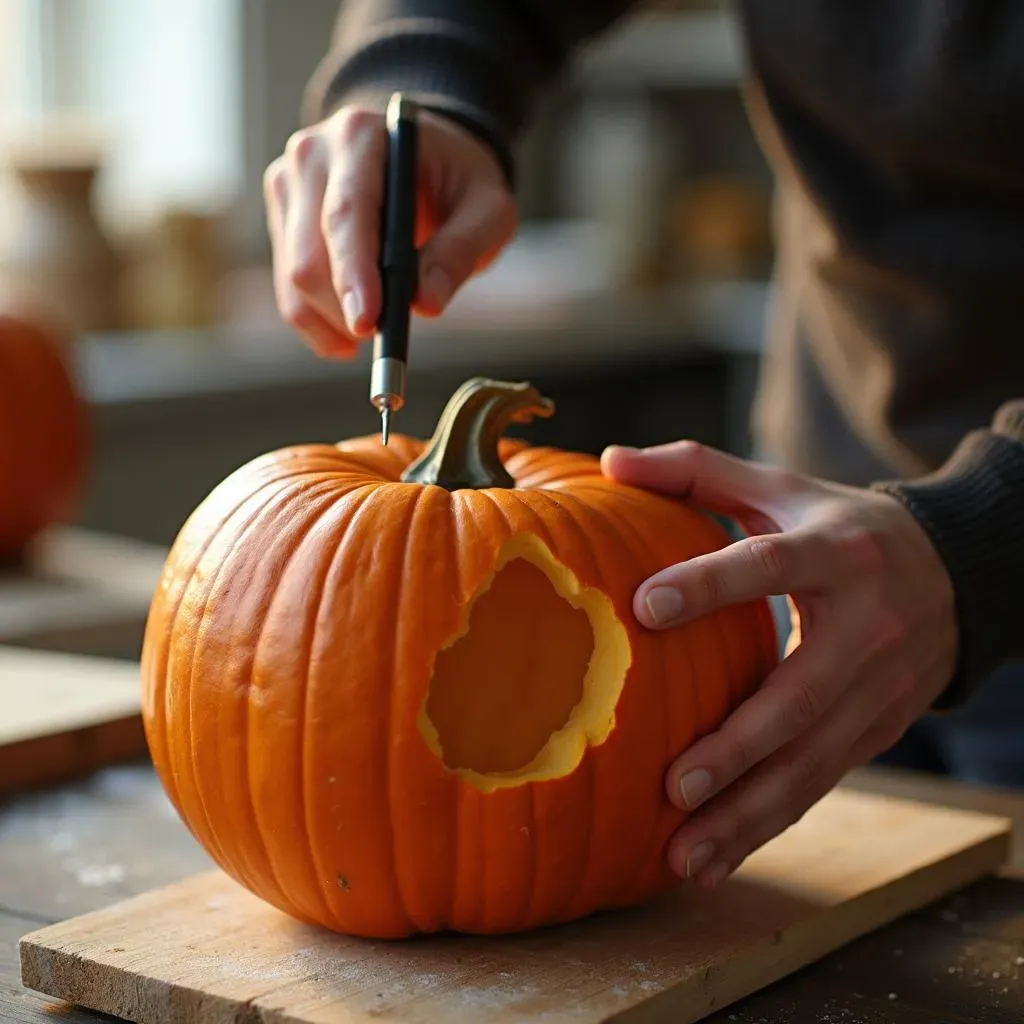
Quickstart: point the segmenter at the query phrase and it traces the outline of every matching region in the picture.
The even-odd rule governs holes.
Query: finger
[[[641,624],[651,629],[666,628],[707,615],[720,608],[771,596],[835,588],[852,578],[859,568],[858,551],[844,539],[831,536],[817,525],[786,532],[750,537],[661,570],[644,581],[634,593],[634,613]]]
[[[716,885],[754,851],[798,821],[810,807],[831,790],[844,776],[861,740],[890,701],[889,691],[902,690],[904,683],[873,659],[811,732],[783,747],[686,822],[671,840],[668,853],[670,866],[681,875],[696,875],[703,885]]]
[[[343,358],[351,356],[355,350],[354,343],[316,310],[294,286],[290,278],[286,259],[282,254],[285,213],[287,205],[287,198],[278,194],[268,206],[268,227],[274,249],[273,281],[276,301],[281,317],[304,338],[314,352],[325,358]]]
[[[352,339],[339,331],[336,325],[326,320],[317,309],[299,298],[295,306],[285,306],[295,297],[290,293],[285,299],[277,298],[287,322],[301,334],[315,353],[323,358],[338,359],[350,358],[356,354],[356,344]]]
[[[321,213],[320,231],[326,242],[333,293],[338,296],[346,326],[352,335],[361,338],[371,333],[380,316],[382,289],[378,264],[381,213],[384,191],[384,167],[387,141],[383,121],[374,113],[356,110],[333,126],[331,169],[326,185]]]
[[[268,166],[263,179],[263,190],[268,232],[271,241],[275,266],[283,260],[283,248],[284,226],[288,201],[288,175],[283,159],[279,158]]]
[[[444,310],[454,294],[472,274],[492,261],[514,233],[517,221],[515,205],[507,189],[498,185],[472,187],[447,221],[443,222],[421,253],[419,289],[416,308],[425,315],[436,316]]]
[[[740,704],[718,729],[700,739],[676,759],[666,774],[667,796],[680,808],[692,811],[707,802],[784,747],[812,731],[862,675],[865,666],[881,663],[880,671],[894,674],[889,660],[903,657],[906,637],[899,617],[878,614],[873,594],[867,591],[817,606],[826,623],[805,639],[780,663],[757,691]]]
[[[835,627],[802,644],[776,668],[760,689],[737,707],[720,728],[699,740],[672,764],[666,775],[666,789],[670,800],[682,809],[696,810],[779,750],[810,731],[831,708],[853,681],[861,663],[856,647],[859,639],[853,631]]]
[[[748,506],[762,510],[785,492],[793,492],[796,482],[805,490],[816,493],[819,489],[815,481],[783,472],[775,467],[746,460],[690,440],[683,440],[642,449],[612,446],[602,452],[601,465],[606,475],[620,482],[689,499],[696,503],[727,513],[741,506]]]
[[[930,649],[919,648],[917,657],[911,656],[911,663],[925,666],[915,673],[906,668],[896,674],[886,692],[888,703],[875,722],[858,743],[851,758],[851,767],[864,764],[890,748],[900,740],[913,722],[927,710],[941,686],[947,660],[944,652],[936,653],[934,646]]]
[[[264,179],[264,192],[268,229],[273,251],[273,279],[276,302],[283,318],[301,334],[317,354],[326,357],[349,356],[355,347],[306,302],[290,282],[284,254],[284,229],[288,204],[288,175],[283,162],[279,159],[269,166]]]
[[[287,151],[289,196],[283,234],[282,289],[288,310],[294,310],[303,305],[310,306],[339,333],[346,334],[345,321],[331,281],[331,267],[321,226],[321,213],[327,177],[326,158],[320,150],[324,143],[319,138],[300,134],[290,140]]]

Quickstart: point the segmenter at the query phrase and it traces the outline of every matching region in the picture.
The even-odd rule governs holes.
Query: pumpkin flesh
[[[596,588],[583,589],[570,570],[556,562],[535,534],[515,535],[499,554],[494,572],[466,607],[460,632],[439,651],[418,726],[428,745],[446,766],[483,791],[566,776],[577,767],[588,745],[603,743],[613,728],[616,708],[631,658],[628,636],[608,599]]]

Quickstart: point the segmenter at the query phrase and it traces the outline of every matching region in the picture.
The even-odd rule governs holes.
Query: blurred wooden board
[[[507,1024],[542,1020],[550,1024],[596,1024],[604,1021],[693,1023],[859,937],[999,869],[1008,856],[1011,826],[1008,819],[841,789],[830,794],[792,828],[756,853],[731,880],[712,894],[687,888],[635,909],[515,937],[491,939],[446,936],[392,943],[349,939],[293,921],[249,894],[220,872],[207,873],[33,932],[20,941],[22,981],[27,987],[59,999],[146,1024],[271,1020],[298,1024],[391,1022],[395,1024]]]
[[[80,776],[102,766],[144,756],[147,751],[141,719],[139,667],[137,663],[0,646],[0,796]]]
[[[24,566],[0,572],[0,642],[77,653],[107,654],[139,651],[148,608],[166,557],[165,549],[134,540],[70,527],[53,528],[38,539]]]

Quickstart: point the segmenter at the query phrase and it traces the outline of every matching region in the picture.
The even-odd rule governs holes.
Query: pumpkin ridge
[[[647,551],[650,547],[636,525],[625,519],[615,503],[603,502],[599,505],[591,505],[581,500],[575,492],[578,479],[565,481],[565,485],[543,492],[564,507],[571,507],[574,511],[567,518],[577,523],[581,515],[588,515],[597,522],[635,558]],[[650,848],[659,833],[660,814],[655,813],[647,821],[648,838],[636,846],[637,866],[627,878],[627,884],[642,889],[651,885],[639,869],[639,864],[651,864]],[[671,696],[666,686],[659,686],[657,696],[662,705],[663,739],[669,758],[678,752],[670,750],[674,721],[671,715]],[[653,663],[667,663],[667,654],[656,649],[647,655]],[[600,564],[591,534],[581,530],[594,553],[595,563]],[[595,803],[593,808],[594,816],[600,809]],[[608,544],[608,550],[615,550],[616,544]],[[632,603],[628,612],[632,614]]]
[[[204,831],[217,854],[216,860],[229,874],[235,874],[236,869],[232,860],[224,851],[224,846],[218,833],[214,830],[206,800],[203,795],[200,782],[201,775],[196,764],[196,748],[192,741],[193,727],[196,667],[199,635],[206,617],[206,611],[218,578],[230,560],[230,553],[242,537],[254,528],[264,510],[273,498],[256,508],[246,519],[235,542],[221,558],[214,573],[198,586],[205,587],[198,625],[190,640],[189,667],[184,677],[187,681],[179,697],[188,708],[188,714],[182,718],[183,744],[188,752],[187,773],[183,768],[182,773],[190,781],[191,799],[186,799],[186,804],[193,802],[197,805]],[[227,523],[223,523],[213,532],[203,557],[214,547]],[[203,558],[199,558],[189,581],[190,587],[196,577]],[[172,659],[174,644],[173,627],[169,639],[169,664]],[[178,611],[185,602],[188,592],[187,586],[183,591]],[[282,488],[273,495],[278,496],[286,488]],[[172,763],[170,767],[172,775],[176,774]],[[178,625],[176,616],[172,626]],[[240,877],[246,878],[244,871]]]
[[[395,684],[388,686],[385,712],[386,730],[383,789],[387,796],[388,813],[386,817],[391,862],[399,908],[403,917],[411,927],[420,927],[410,909],[410,903],[406,896],[407,889],[403,875],[401,852],[397,843],[394,810],[394,789],[397,774],[392,763],[399,732],[394,729]],[[404,596],[408,591],[401,584],[407,574],[412,551],[413,525],[418,510],[429,489],[415,488],[403,530],[404,545],[401,559],[396,559],[397,575],[394,592]],[[392,642],[388,645],[390,672],[390,678],[400,649],[399,638],[404,618],[399,607],[393,619]]]
[[[314,881],[330,879],[336,875],[335,865],[326,866],[319,845],[319,836],[309,831],[311,789],[308,784],[309,773],[307,751],[305,745],[307,725],[313,693],[313,655],[319,648],[321,622],[328,583],[337,572],[338,563],[345,553],[345,545],[355,523],[365,515],[369,500],[376,490],[377,484],[368,483],[337,495],[337,499],[325,508],[317,518],[313,528],[333,514],[338,513],[340,522],[332,526],[338,534],[328,557],[323,557],[324,569],[318,588],[316,599],[312,604],[312,622],[305,654],[301,724],[299,732],[301,776],[300,791]],[[318,888],[329,918],[341,926],[343,916],[332,906],[326,890]],[[339,506],[344,506],[339,514]]]
[[[555,914],[561,916],[571,913],[568,908],[572,907],[585,887],[585,881],[594,861],[591,839],[594,832],[594,818],[597,809],[594,798],[595,788],[595,767],[593,758],[587,756],[590,747],[588,743],[579,766],[586,772],[588,812],[585,818],[587,825],[587,835],[583,845],[585,852],[584,859],[575,875],[573,883],[564,887],[563,898]],[[591,585],[600,589],[604,581],[596,554],[588,538],[572,517],[560,514],[565,511],[554,492],[538,488],[534,492],[535,497],[558,509],[559,513],[558,523],[574,531],[589,559],[596,581]],[[596,655],[596,635],[595,644],[591,657]],[[552,541],[551,548],[558,547]],[[534,912],[531,905],[530,910],[531,917]],[[523,496],[516,495],[521,501]],[[586,693],[580,699],[586,699]]]
[[[281,597],[282,590],[276,590],[266,608],[251,646],[248,675],[244,725],[245,744],[242,759],[245,765],[245,784],[253,830],[262,849],[273,884],[290,906],[298,908],[312,921],[319,917],[302,906],[303,901],[290,894],[282,881],[267,842],[263,823],[257,810],[254,797],[251,730],[253,696],[256,691],[256,671],[263,642]],[[308,839],[308,821],[307,759],[304,744],[309,688],[309,661],[312,645],[304,646],[305,660],[301,684],[303,713],[299,717],[298,737],[300,770],[298,806],[302,823],[301,831],[307,841],[295,844],[303,849],[308,861],[310,888],[328,917],[334,916],[318,880],[323,878],[312,844]],[[323,505],[311,513],[301,532],[292,539],[292,548],[276,572],[277,580],[282,580],[308,537],[339,504],[352,496],[354,491],[339,492],[325,485]],[[301,496],[308,498],[311,491],[320,483],[329,484],[333,481],[318,481],[310,484]],[[322,578],[317,585],[317,596],[313,603],[316,607],[325,582]],[[316,633],[315,616],[311,633]]]
[[[540,514],[518,489],[512,489],[501,493],[502,497],[515,502],[531,515],[535,523],[539,525],[544,535],[540,540],[552,551],[556,546],[553,540],[551,529]],[[534,842],[531,863],[531,872],[530,885],[525,887],[524,912],[517,922],[517,927],[522,927],[524,922],[530,920],[534,912],[533,903],[537,893],[535,882],[538,875],[538,852]],[[531,821],[535,820],[535,802],[538,798],[543,799],[543,795],[537,791],[535,787],[528,787]],[[503,502],[493,493],[486,494],[504,513]],[[506,515],[510,530],[513,526]]]
[[[482,489],[469,492],[478,495],[494,507],[505,526],[506,536],[500,550],[519,532],[511,517],[503,499],[509,498],[514,499],[518,497],[514,489],[503,489],[497,492],[489,489]],[[486,895],[488,891],[487,880],[488,858],[483,856],[480,860],[480,888],[476,914],[473,918],[474,922],[486,919],[487,911]],[[487,805],[481,803],[479,814],[482,818],[487,812]],[[476,600],[478,593],[469,597],[469,607]],[[523,502],[517,502],[521,507],[532,512]],[[473,799],[479,800],[479,796],[474,794]],[[430,674],[433,676],[433,666]]]
[[[296,495],[305,489],[306,477],[299,475],[291,477],[285,485],[276,490],[269,500],[261,505],[228,545],[208,583],[198,624],[191,642],[191,661],[188,692],[189,706],[189,733],[193,734],[192,719],[195,714],[194,696],[197,667],[209,625],[208,613],[211,601],[227,571],[235,571],[254,531],[266,526],[266,520],[288,511]],[[212,837],[225,858],[224,868],[250,890],[261,891],[264,887],[255,880],[263,875],[258,863],[254,864],[238,850],[238,841],[231,842],[228,855],[223,854],[225,845],[211,827]],[[265,843],[254,818],[252,823],[280,901],[289,906],[294,904],[278,882]],[[191,762],[196,792],[204,817],[210,818],[208,795],[203,792],[195,760],[197,752],[196,744],[190,740]],[[251,789],[248,766],[248,736],[246,727],[246,775],[248,803],[252,807]],[[246,723],[248,723],[248,704],[252,690],[251,669],[250,665],[246,699]],[[217,714],[223,713],[218,701]],[[221,534],[219,529],[214,539]]]
[[[190,650],[188,671],[184,674],[179,699],[190,711],[182,718],[183,745],[188,751],[188,758],[183,762],[167,734],[167,775],[173,780],[183,808],[197,804],[203,832],[212,846],[211,854],[220,866],[228,870],[230,862],[224,852],[221,840],[213,830],[205,800],[200,792],[192,739],[192,704],[197,648],[198,628],[189,641]],[[289,483],[274,481],[271,485],[274,489],[269,496],[256,492],[264,500],[251,503],[256,507],[245,508],[251,501],[244,500],[235,505],[229,515],[221,518],[209,534],[178,596],[173,615],[166,624],[165,633],[167,638],[164,677],[170,671],[175,645],[175,639],[182,607],[204,559],[237,515],[242,521],[232,528],[237,530],[239,538],[253,529],[264,509],[287,489]],[[208,588],[204,594],[201,625],[216,579],[226,559],[221,559],[217,572],[203,584]],[[172,693],[165,683],[164,722],[170,721],[167,705]],[[190,799],[182,796],[182,788],[177,786],[178,774],[191,794]],[[190,820],[193,815],[184,809],[182,816]]]
[[[175,772],[171,769],[170,738],[167,732],[168,715],[166,705],[168,697],[167,677],[170,663],[171,643],[184,597],[192,583],[199,565],[227,520],[237,514],[238,510],[261,494],[261,488],[247,498],[236,503],[215,530],[209,531],[194,551],[194,557],[177,582],[177,592],[172,601],[173,608],[169,608],[166,598],[160,595],[161,580],[147,619],[147,627],[141,654],[142,666],[143,698],[150,710],[144,717],[145,730],[159,743],[159,748],[151,751],[158,769],[166,763],[168,769],[161,775],[169,797],[184,820]],[[156,633],[149,625],[161,620],[165,623],[161,633]],[[252,515],[264,506],[253,501],[257,506]],[[158,657],[158,670],[151,660]],[[157,706],[162,710],[157,720]],[[263,504],[271,500],[270,494]]]
[[[642,866],[652,864],[651,848],[657,844],[657,854],[661,853],[662,842],[660,838],[659,815],[654,813],[649,819],[646,839],[637,846],[637,862],[632,873],[625,874],[623,886],[613,899],[621,903],[629,903],[651,883]],[[646,546],[645,541],[638,528],[621,514],[615,505],[603,504],[601,509],[614,531],[633,552],[643,551]],[[675,718],[673,711],[672,693],[667,686],[659,686],[659,691],[663,694],[665,762],[670,762],[678,752],[672,746]],[[652,660],[667,664],[668,658],[667,651],[655,645],[649,655]],[[692,649],[687,644],[686,653],[692,679],[698,678],[694,668],[694,659]],[[695,734],[694,723],[696,717],[695,710],[691,712],[690,727],[690,742]],[[694,698],[691,704],[696,705],[696,688],[691,686],[685,688]],[[572,496],[572,491],[566,491],[567,496]],[[672,691],[681,687],[673,686]],[[663,672],[658,678],[664,678]]]
[[[314,683],[314,664],[326,661],[325,653],[334,639],[331,628],[320,629],[329,611],[333,617],[342,620],[349,618],[345,611],[330,608],[325,612],[325,602],[337,601],[342,567],[355,550],[359,548],[365,536],[376,536],[380,532],[373,527],[374,518],[387,504],[382,493],[385,489],[402,486],[377,480],[345,493],[344,501],[352,506],[345,521],[339,525],[339,541],[326,568],[310,641],[307,665],[305,704],[308,709]],[[404,908],[393,861],[388,873],[385,916],[394,909],[402,920],[403,929],[407,931],[413,927]],[[331,846],[318,834],[310,835],[310,848],[317,870],[324,863]],[[337,911],[325,894],[331,919],[343,930],[347,927],[345,910],[340,898]],[[340,876],[339,864],[331,863],[321,877],[329,879]],[[317,684],[322,688],[326,683],[318,674]],[[388,745],[385,741],[384,756],[388,760]],[[303,719],[302,731],[305,736],[307,720]],[[305,800],[311,791],[304,784]],[[393,849],[393,840],[386,843],[387,849]],[[337,890],[329,890],[333,896]]]
[[[483,814],[479,793],[470,787],[456,786],[457,854],[455,860],[460,867],[452,895],[452,919],[466,919],[467,915],[461,914],[460,909],[467,899],[476,911],[467,918],[477,922],[483,918],[486,881],[487,858],[477,855],[465,856],[466,833],[473,833],[474,812],[478,818]],[[472,523],[474,537],[487,537],[492,529],[489,523],[482,522],[487,508],[500,524],[503,532],[498,544],[499,550],[507,543],[513,534],[514,526],[502,505],[491,492],[483,490],[462,490],[450,492],[452,503],[462,508],[464,516],[456,519],[454,529],[449,532],[456,544],[460,601],[472,602],[474,587],[467,582],[472,576],[471,567],[461,553],[472,551],[473,545],[465,542],[468,523]],[[476,891],[466,896],[469,886],[465,884],[465,866],[468,862],[477,882]],[[476,803],[467,814],[466,802]],[[430,671],[433,676],[433,664]]]

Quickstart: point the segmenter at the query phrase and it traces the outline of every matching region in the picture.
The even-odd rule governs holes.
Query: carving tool
[[[415,247],[417,172],[418,168],[417,105],[400,93],[394,93],[389,102],[386,115],[388,142],[381,236],[380,267],[382,286],[382,306],[373,343],[373,357],[370,386],[370,402],[380,412],[382,444],[388,444],[392,415],[404,405],[411,307],[416,292],[418,272],[418,255]]]

